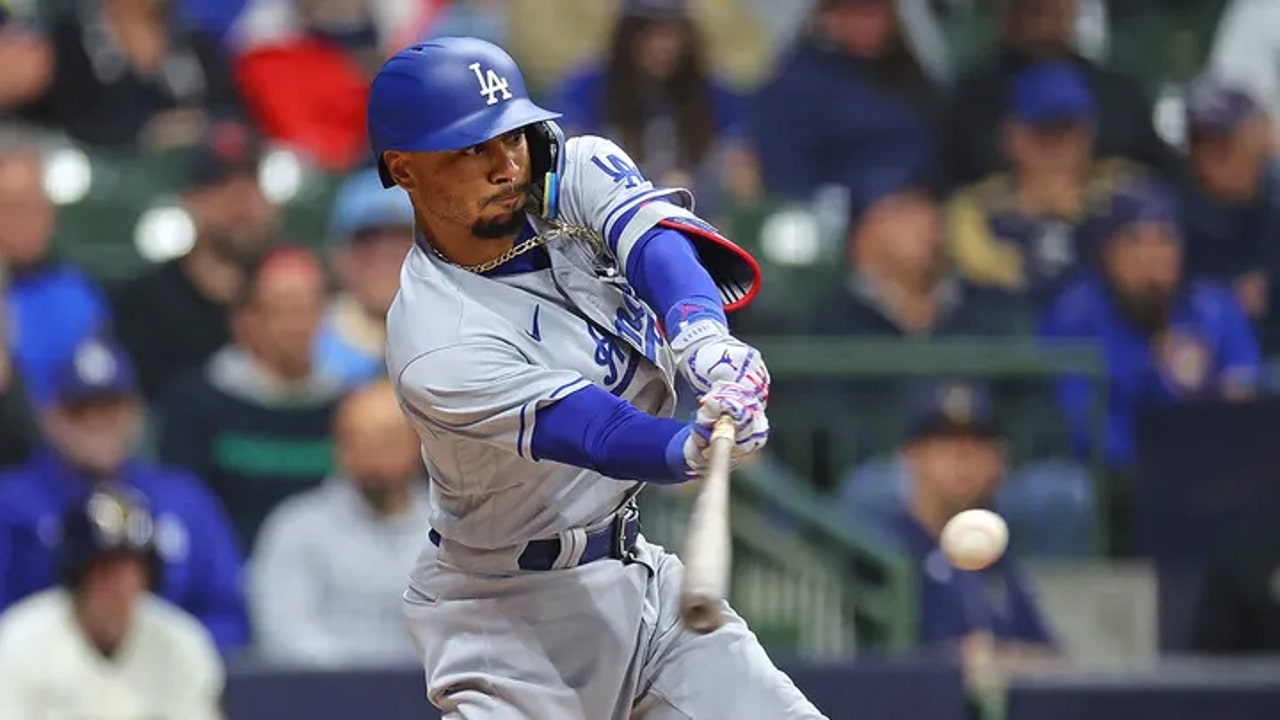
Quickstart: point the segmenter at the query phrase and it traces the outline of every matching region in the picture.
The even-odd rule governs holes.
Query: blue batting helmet
[[[72,588],[78,587],[89,567],[101,557],[115,553],[126,553],[140,556],[148,566],[152,586],[158,581],[162,563],[156,545],[156,523],[145,498],[137,491],[122,486],[96,489],[84,504],[75,508],[63,518],[61,540],[58,547],[58,555],[65,582]]]
[[[394,184],[382,159],[386,151],[440,151],[467,148],[524,127],[537,131],[529,134],[534,181],[541,181],[547,173],[558,173],[563,135],[552,121],[561,115],[540,107],[529,98],[524,79],[513,58],[501,48],[482,39],[465,37],[441,37],[404,48],[386,62],[372,82],[367,111],[368,131],[383,183],[388,187]]]

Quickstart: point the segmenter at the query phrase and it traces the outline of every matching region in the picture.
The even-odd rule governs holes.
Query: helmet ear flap
[[[558,212],[558,185],[562,174],[564,137],[562,130],[552,121],[543,121],[526,126],[525,133],[530,154],[532,183],[534,187],[534,194],[540,196],[541,207],[537,208],[537,214],[544,219],[553,220]]]

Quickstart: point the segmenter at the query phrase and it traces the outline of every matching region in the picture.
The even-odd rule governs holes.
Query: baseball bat
[[[710,438],[709,463],[690,518],[684,551],[685,567],[681,592],[681,616],[685,626],[698,633],[709,633],[723,624],[723,603],[728,590],[731,558],[731,535],[729,517],[730,456],[735,440],[735,424],[731,417],[723,414],[714,425]]]

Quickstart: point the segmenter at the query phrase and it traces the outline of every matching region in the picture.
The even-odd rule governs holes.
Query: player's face
[[[42,163],[38,155],[24,153],[0,160],[0,262],[16,267],[30,265],[43,257],[54,227],[54,215],[52,207],[44,191]]]
[[[992,498],[1005,471],[1003,448],[998,441],[980,436],[964,434],[943,434],[918,440],[909,447],[906,454],[916,492],[926,495],[930,505],[944,510],[949,514],[984,505]]]
[[[135,450],[141,431],[141,407],[134,397],[105,397],[81,402],[63,403],[52,406],[41,418],[45,436],[58,453],[72,464],[93,473],[106,474],[115,472]]]
[[[335,258],[335,268],[345,290],[351,294],[364,310],[374,317],[382,317],[387,313],[398,290],[400,270],[405,257],[413,243],[413,227],[383,227],[361,232],[344,247]]]
[[[523,226],[525,205],[528,201],[531,178],[531,161],[525,134],[522,129],[461,150],[437,152],[387,152],[386,161],[396,181],[411,197],[422,223],[430,234],[452,234],[464,229],[477,239],[510,239]]]

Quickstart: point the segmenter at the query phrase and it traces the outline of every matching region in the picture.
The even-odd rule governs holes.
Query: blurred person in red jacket
[[[345,172],[368,157],[365,115],[368,86],[394,41],[389,22],[400,17],[407,28],[418,25],[413,12],[396,11],[406,2],[372,3],[365,0],[257,0],[249,5],[232,33],[234,75],[255,123],[272,139],[292,146],[328,172]],[[418,37],[404,37],[406,42]]]

